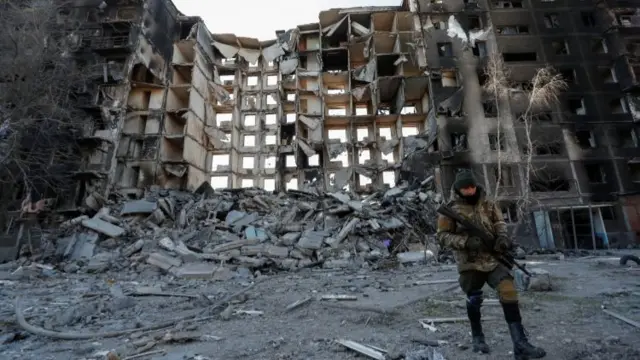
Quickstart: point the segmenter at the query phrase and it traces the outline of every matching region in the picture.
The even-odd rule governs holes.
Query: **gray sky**
[[[272,1],[254,0],[173,0],[178,9],[183,13],[190,16],[199,16],[203,18],[209,30],[213,33],[233,33],[239,36],[254,37],[264,41],[275,38],[275,30],[287,30],[301,24],[317,22],[319,12],[333,8],[341,8],[365,6],[400,6],[401,0],[276,0]]]

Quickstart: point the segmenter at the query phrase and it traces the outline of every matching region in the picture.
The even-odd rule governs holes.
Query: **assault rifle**
[[[493,250],[493,245],[495,242],[495,236],[483,229],[472,221],[462,216],[446,205],[442,205],[437,210],[437,212],[457,222],[463,226],[468,230],[470,235],[479,237],[484,243],[490,254],[499,262],[511,270],[515,266],[529,276],[533,276],[526,270],[524,266],[518,263],[511,254],[499,253]]]

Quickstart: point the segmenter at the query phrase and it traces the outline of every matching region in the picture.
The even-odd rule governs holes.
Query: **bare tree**
[[[5,216],[7,211],[16,210],[23,199],[34,201],[44,198],[54,198],[68,195],[73,188],[73,173],[78,170],[80,155],[77,139],[81,132],[85,115],[78,107],[79,99],[74,96],[74,90],[82,86],[82,74],[76,68],[75,61],[66,49],[67,34],[64,25],[59,23],[56,18],[61,1],[49,0],[0,0],[0,100],[0,216]]]
[[[542,110],[550,110],[558,106],[560,94],[568,87],[560,74],[550,67],[541,68],[536,71],[529,84],[521,89],[515,89],[510,79],[509,69],[505,66],[501,53],[492,53],[484,70],[486,81],[482,89],[496,100],[498,111],[498,138],[502,136],[501,115],[504,111],[500,107],[501,100],[507,100],[515,94],[524,101],[524,109],[518,120],[522,122],[525,134],[525,142],[520,159],[520,165],[523,169],[524,176],[520,183],[522,188],[519,194],[516,208],[517,212],[518,225],[526,219],[535,199],[532,195],[530,184],[532,174],[544,170],[533,165],[533,157],[537,148],[543,145],[536,142],[532,135],[532,127],[536,122],[537,113]],[[498,147],[497,167],[498,165],[496,184],[493,194],[496,198],[500,196],[500,185],[503,174],[502,161],[503,157],[499,145]]]

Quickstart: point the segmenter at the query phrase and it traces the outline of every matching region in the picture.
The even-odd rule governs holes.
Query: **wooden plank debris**
[[[358,343],[354,341],[344,339],[340,339],[336,341],[343,346],[359,353],[360,354],[376,360],[385,360],[385,354],[382,352],[365,345]]]
[[[296,301],[292,303],[285,308],[285,312],[289,312],[294,310],[312,301],[313,299],[312,297],[308,297]]]
[[[622,321],[628,324],[640,329],[640,322],[630,319],[622,315],[606,309],[602,309],[605,313]]]
[[[337,294],[328,294],[330,295],[325,295],[321,296],[321,300],[346,301],[355,301],[359,299],[355,296],[351,295]]]

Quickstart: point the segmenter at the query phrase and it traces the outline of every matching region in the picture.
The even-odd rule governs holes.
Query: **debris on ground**
[[[104,272],[111,268],[131,268],[141,272],[153,268],[180,278],[225,280],[236,275],[229,269],[245,268],[251,270],[293,270],[311,267],[323,267],[328,269],[378,267],[386,262],[407,264],[436,261],[439,250],[435,242],[435,211],[441,199],[434,191],[433,180],[413,187],[403,185],[362,198],[344,192],[324,193],[317,191],[289,191],[277,194],[254,188],[208,191],[201,194],[152,189],[142,199],[132,200],[118,198],[106,204],[93,214],[86,214],[64,221],[57,231],[52,232],[40,257],[65,272]]]

